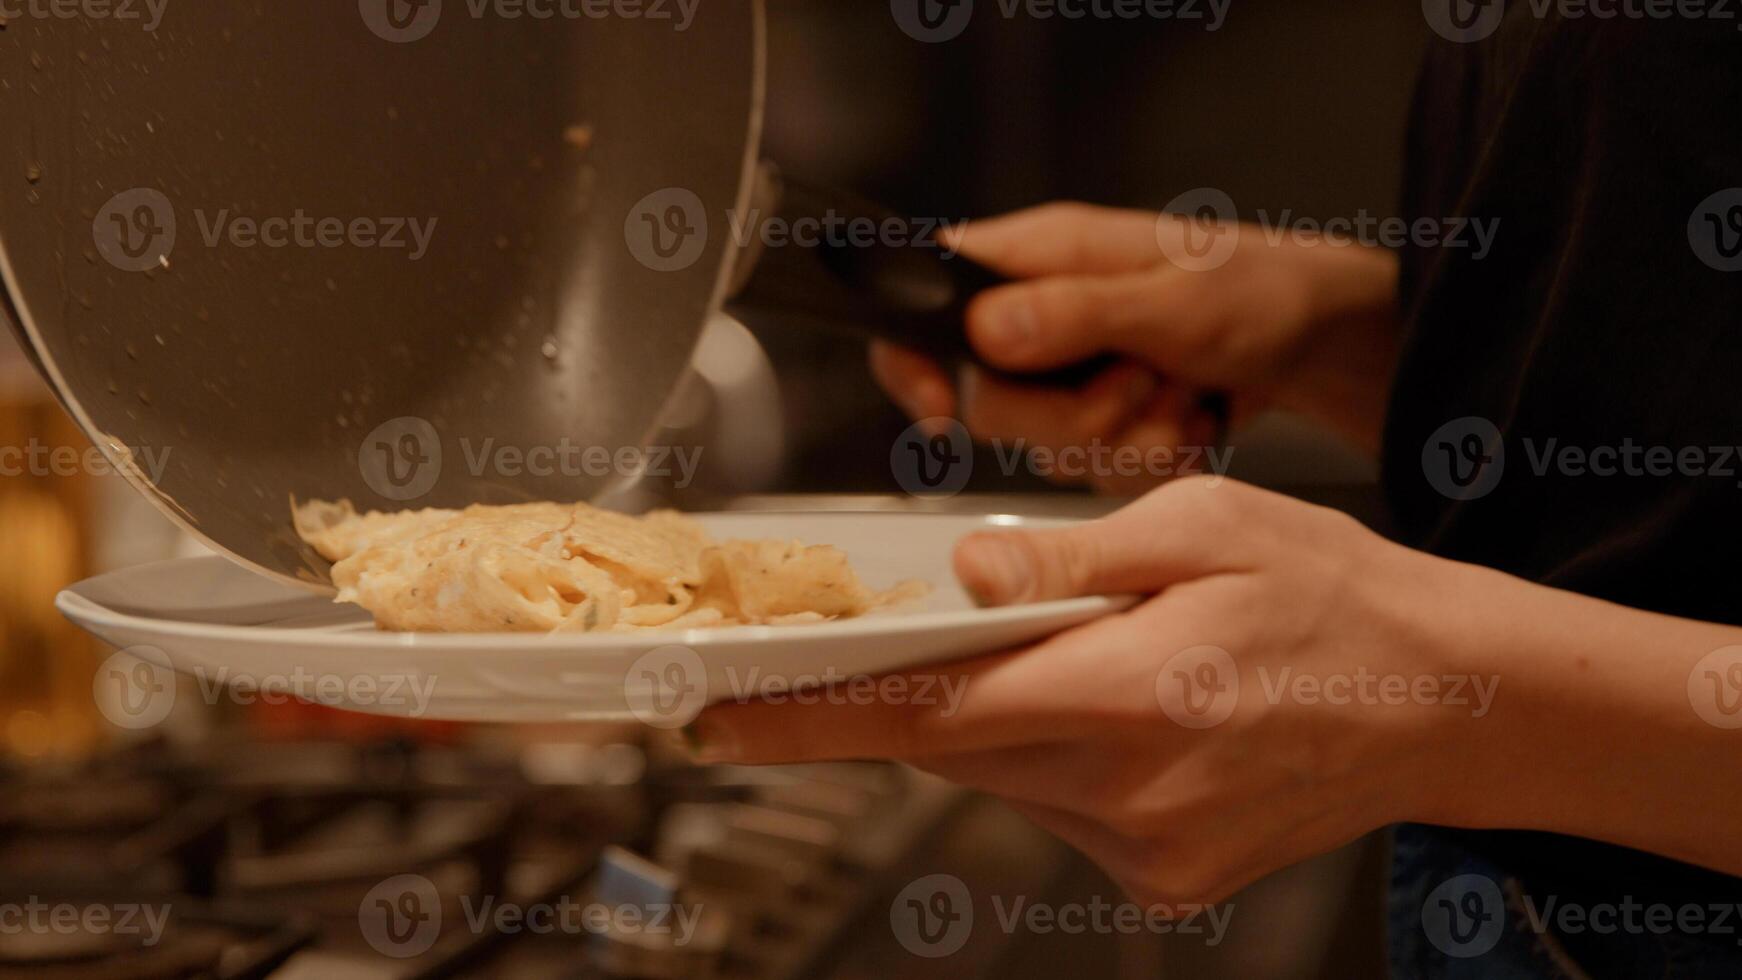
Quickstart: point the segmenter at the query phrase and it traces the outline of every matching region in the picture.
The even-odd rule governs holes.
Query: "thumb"
[[[966,537],[956,546],[954,569],[964,588],[984,606],[1004,606],[1094,595],[1155,594],[1173,585],[1225,570],[1228,539],[1215,528],[1223,522],[1185,513],[1182,504],[1198,510],[1198,505],[1180,496],[1184,486],[1176,485],[1161,490],[1105,520],[1062,529],[979,532]]]

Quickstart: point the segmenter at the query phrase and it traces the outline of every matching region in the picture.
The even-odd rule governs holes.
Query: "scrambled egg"
[[[369,609],[381,629],[411,632],[596,632],[812,622],[851,617],[925,593],[923,583],[909,583],[882,594],[863,585],[839,548],[778,541],[711,541],[698,523],[672,511],[636,518],[582,504],[546,504],[358,514],[349,501],[292,504],[297,534],[330,562],[339,600]]]

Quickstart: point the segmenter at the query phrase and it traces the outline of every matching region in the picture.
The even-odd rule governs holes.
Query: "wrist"
[[[1398,302],[1399,259],[1387,250],[1348,244],[1321,243],[1294,247],[1304,321],[1277,400],[1341,431],[1364,449],[1377,451],[1399,353]]]
[[[1490,741],[1504,742],[1509,736],[1495,731],[1509,721],[1497,711],[1511,693],[1505,673],[1487,658],[1463,627],[1465,610],[1481,609],[1482,594],[1489,586],[1478,568],[1453,562],[1382,539],[1362,564],[1368,640],[1377,646],[1375,657],[1387,677],[1398,678],[1400,707],[1367,714],[1382,721],[1384,729],[1377,734],[1386,764],[1379,775],[1387,785],[1387,822],[1419,822],[1470,827],[1467,802],[1492,788],[1485,784]]]

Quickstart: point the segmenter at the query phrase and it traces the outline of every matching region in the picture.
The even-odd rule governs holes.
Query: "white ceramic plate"
[[[698,515],[715,538],[783,538],[842,547],[865,582],[877,589],[917,577],[933,584],[929,598],[909,608],[885,610],[854,620],[812,625],[574,636],[385,633],[374,629],[366,612],[265,579],[220,557],[184,559],[142,566],[93,578],[61,592],[56,604],[74,623],[149,663],[195,675],[208,698],[224,688],[257,686],[372,714],[460,721],[531,722],[635,719],[668,728],[684,724],[708,703],[970,657],[1028,643],[1127,607],[1130,600],[1096,597],[998,609],[978,609],[956,582],[951,569],[952,546],[962,535],[990,526],[1050,527],[1071,522],[1008,517],[923,514],[744,514]]]

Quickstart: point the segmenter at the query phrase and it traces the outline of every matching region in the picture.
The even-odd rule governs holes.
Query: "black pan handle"
[[[791,180],[765,165],[750,215],[733,223],[739,249],[736,287],[725,308],[745,323],[795,329],[819,329],[881,339],[927,354],[948,367],[971,363],[1013,381],[1038,386],[1081,387],[1116,361],[1108,356],[1042,373],[1015,375],[989,368],[973,349],[963,330],[967,307],[981,293],[1010,281],[964,256],[949,254],[930,232],[884,208],[848,194]]]

